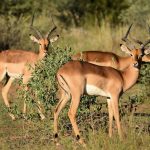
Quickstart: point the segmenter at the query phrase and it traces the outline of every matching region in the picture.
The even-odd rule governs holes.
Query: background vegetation
[[[51,18],[51,14],[55,23],[58,27],[57,33],[60,34],[60,39],[49,50],[48,55],[45,60],[38,64],[32,79],[29,84],[30,90],[26,93],[19,87],[14,85],[16,88],[12,88],[9,97],[12,98],[14,105],[14,111],[18,119],[14,122],[11,121],[6,112],[2,98],[0,107],[1,111],[0,118],[0,149],[57,149],[82,149],[82,147],[76,143],[72,134],[71,126],[67,116],[68,107],[61,113],[59,122],[60,134],[60,141],[62,145],[60,147],[56,147],[53,141],[53,111],[55,106],[58,101],[57,94],[57,88],[55,80],[55,73],[60,66],[70,59],[70,54],[86,50],[94,50],[111,51],[123,56],[126,55],[120,51],[119,45],[121,42],[121,38],[126,31],[129,24],[134,23],[131,33],[131,35],[142,41],[144,41],[150,38],[150,30],[148,26],[150,23],[150,4],[149,0],[63,0],[4,0],[0,2],[0,50],[13,49],[23,49],[38,52],[38,46],[29,40],[29,34],[33,32],[29,28],[30,25],[32,14],[35,13],[35,17],[34,24],[44,35],[53,25]],[[150,65],[146,63],[142,65],[141,74],[139,81],[135,86],[123,95],[120,101],[120,112],[125,134],[126,132],[126,139],[122,142],[118,140],[115,124],[114,126],[115,134],[112,139],[108,139],[107,128],[108,121],[106,100],[101,97],[100,98],[90,97],[83,97],[82,99],[77,118],[82,134],[86,141],[88,149],[98,150],[101,149],[150,149],[150,92]],[[46,117],[46,121],[40,121],[37,113],[36,104],[34,100],[35,97],[42,102]],[[23,102],[22,97],[26,95],[26,100],[28,104],[28,109],[27,120],[21,119],[21,111]],[[15,89],[16,89],[18,90],[19,96],[16,95]]]

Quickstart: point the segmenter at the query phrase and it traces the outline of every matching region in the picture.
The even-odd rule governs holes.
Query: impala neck
[[[133,64],[132,65],[128,65],[130,66],[122,72],[123,80],[124,80],[124,84],[123,91],[125,91],[132,87],[137,81],[139,74],[140,70],[139,72],[139,69],[134,67]]]
[[[127,68],[128,68],[131,63],[132,58],[129,56],[127,57],[119,57],[119,70],[123,70]]]
[[[47,51],[43,48],[41,47],[43,46],[40,46],[39,51],[39,55],[38,59],[40,60],[44,58],[46,55]]]

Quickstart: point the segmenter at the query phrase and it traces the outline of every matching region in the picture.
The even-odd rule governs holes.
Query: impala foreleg
[[[27,111],[27,108],[25,100],[24,99],[23,110],[23,114],[25,115]]]
[[[45,117],[42,112],[42,109],[40,105],[41,105],[40,101],[37,101],[38,105],[37,104],[39,114],[41,118],[42,121],[43,119],[44,121]],[[25,100],[24,100],[23,113],[25,115],[27,111],[27,106]],[[28,87],[26,86],[25,88],[27,92]]]
[[[10,77],[8,81],[4,87],[2,89],[2,96],[4,100],[5,105],[9,108],[10,108],[10,104],[8,98],[8,92],[10,88],[12,83],[14,80],[14,78]],[[13,114],[9,113],[9,114],[13,121],[14,119],[15,121],[15,118]]]
[[[30,76],[23,76],[23,83],[25,86],[25,91],[29,90],[28,89],[28,85],[27,87],[28,80],[30,79]],[[23,115],[25,115],[27,110],[27,106],[25,101],[25,97],[24,99],[23,111]]]
[[[117,127],[118,131],[118,132],[120,139],[123,139],[122,131],[120,122],[119,109],[118,103],[119,97],[117,96],[113,96],[110,101],[111,101],[112,107],[113,112]]]
[[[113,120],[113,116],[112,103],[110,99],[111,98],[107,98],[108,107],[109,119],[109,137],[112,137],[112,130]]]
[[[39,101],[37,102],[38,104],[37,106],[38,108],[37,107],[41,120],[44,120],[45,119],[45,115],[42,113],[42,109],[40,105],[39,106]]]
[[[23,84],[27,85],[25,87],[26,92],[28,89],[28,88],[27,84],[30,78],[31,78],[31,74],[29,72],[28,75],[24,75],[23,78]],[[45,117],[43,113],[42,112],[42,108],[40,106],[40,102],[37,102],[38,107],[37,105],[38,109],[38,111],[41,118],[41,120],[45,119]],[[27,108],[25,100],[24,101],[23,113],[26,114]]]
[[[41,102],[39,101],[37,101],[38,105],[38,111],[42,121],[43,120],[45,119],[44,113],[43,115],[42,111]]]

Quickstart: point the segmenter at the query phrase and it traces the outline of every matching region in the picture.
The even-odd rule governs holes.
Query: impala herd
[[[70,108],[68,112],[68,115],[74,131],[75,135],[77,139],[80,143],[85,144],[80,136],[80,135],[78,126],[76,122],[76,113],[79,106],[81,96],[84,94],[102,96],[107,97],[109,120],[109,137],[113,136],[112,135],[112,130],[113,116],[115,119],[120,139],[124,138],[123,137],[122,128],[120,121],[118,103],[119,99],[123,93],[133,86],[137,81],[142,62],[150,62],[150,48],[147,46],[150,42],[150,40],[143,42],[133,39],[134,42],[140,44],[140,48],[136,48],[130,40],[128,40],[128,36],[132,26],[131,24],[122,40],[125,43],[120,45],[121,50],[130,56],[125,57],[121,57],[111,52],[92,51],[88,51],[82,52],[72,56],[72,61],[68,62],[61,67],[56,74],[57,80],[61,93],[61,97],[58,103],[54,112],[54,136],[57,141],[58,135],[58,118],[59,114],[69,100],[71,100]],[[26,90],[28,90],[27,84],[29,80],[32,76],[36,63],[44,58],[48,50],[49,44],[55,42],[59,38],[59,34],[51,38],[50,39],[50,35],[55,31],[57,27],[55,25],[44,37],[33,25],[33,17],[30,28],[37,34],[38,38],[30,34],[30,39],[34,42],[39,43],[39,52],[35,53],[30,51],[20,50],[6,50],[0,52],[0,81],[2,81],[5,76],[9,76],[8,81],[2,89],[2,96],[4,100],[5,105],[9,108],[11,107],[8,98],[7,99],[8,92],[13,81],[18,78],[22,78]],[[40,106],[40,102],[38,102],[38,111],[41,119],[45,119],[45,117]],[[26,114],[26,104],[24,101],[24,106],[23,113]],[[10,117],[14,120],[15,116],[9,112]]]

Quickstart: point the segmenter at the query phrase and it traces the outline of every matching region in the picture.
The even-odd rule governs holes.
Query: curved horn
[[[33,14],[30,27],[39,37],[40,39],[43,38],[43,37],[39,30],[37,30],[34,26],[33,28],[34,15],[35,14]]]
[[[129,48],[133,49],[134,47],[131,43],[127,38],[131,29],[131,28],[133,24],[131,24],[128,29],[125,35],[122,39],[122,41],[126,42],[129,46]]]
[[[142,47],[143,43],[143,42],[132,37],[131,38],[132,40],[137,43],[141,45]]]
[[[49,37],[52,33],[53,32],[55,31],[57,27],[54,22],[52,17],[51,15],[51,19],[54,26],[53,29],[52,29],[48,31],[45,37],[48,39]]]
[[[150,43],[150,39],[148,40],[144,43],[141,45],[141,50],[144,50],[146,45]],[[148,31],[150,35],[150,27],[148,23]]]
[[[50,35],[51,34],[53,34],[51,33],[55,31],[57,27],[55,25],[54,28],[48,31],[48,32],[45,37],[48,39]]]
[[[141,46],[141,50],[144,50],[146,45],[150,43],[150,39],[148,40]]]
[[[125,43],[126,42],[129,40],[127,38],[133,24],[131,24],[128,29],[125,35],[122,39]]]

